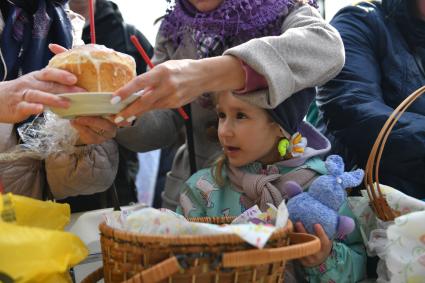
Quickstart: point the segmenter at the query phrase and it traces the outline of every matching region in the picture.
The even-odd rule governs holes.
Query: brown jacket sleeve
[[[58,199],[62,199],[71,196],[81,195],[86,195],[104,191],[108,189],[112,184],[116,176],[118,168],[118,153],[117,144],[111,140],[99,145],[89,145],[78,148],[76,152],[70,155],[66,154],[59,154],[48,157],[45,161],[45,167],[47,179],[50,189],[54,197]]]

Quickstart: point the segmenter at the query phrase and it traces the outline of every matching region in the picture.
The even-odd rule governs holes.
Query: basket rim
[[[235,234],[198,235],[182,235],[178,236],[172,235],[151,235],[126,231],[108,226],[105,221],[104,221],[99,224],[99,229],[101,233],[101,236],[107,237],[119,242],[136,242],[142,244],[151,243],[172,245],[175,246],[199,245],[230,244],[250,244]],[[287,223],[284,227],[280,228],[273,232],[268,241],[277,239],[287,235],[293,231],[293,225],[289,218]]]

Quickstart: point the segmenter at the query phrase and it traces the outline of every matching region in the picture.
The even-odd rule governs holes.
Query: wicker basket
[[[377,138],[374,144],[368,159],[365,170],[365,180],[364,180],[372,207],[376,215],[383,221],[391,221],[401,214],[400,212],[393,210],[388,204],[381,190],[379,180],[379,166],[383,151],[388,137],[396,123],[409,106],[420,96],[425,93],[425,86],[423,86],[407,97],[393,112],[384,125]]]
[[[196,283],[255,282],[283,282],[283,278],[286,261],[310,255],[320,251],[320,242],[318,238],[312,235],[297,233],[292,233],[293,228],[292,223],[288,222],[287,226],[273,233],[265,248],[261,250],[252,247],[236,235],[186,236],[158,236],[139,234],[117,230],[108,226],[104,223],[100,224],[103,267],[95,271],[81,282],[86,283],[96,282],[102,278],[108,283],[123,282],[144,283],[159,282],[180,283],[187,282]],[[233,218],[225,217],[223,218],[203,218],[191,219],[191,221],[219,224],[230,223]]]

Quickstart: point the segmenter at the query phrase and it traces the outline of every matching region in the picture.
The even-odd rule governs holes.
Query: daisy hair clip
[[[278,148],[279,153],[282,158],[288,159],[302,156],[304,152],[307,145],[307,139],[304,137],[298,132],[296,132],[296,133],[292,135],[290,141],[289,140],[285,138],[279,141]]]

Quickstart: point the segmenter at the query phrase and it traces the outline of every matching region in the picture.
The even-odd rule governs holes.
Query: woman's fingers
[[[44,81],[54,82],[69,86],[74,85],[77,81],[77,77],[73,74],[67,71],[55,68],[48,67],[43,69],[42,70],[33,72],[34,76],[37,80]]]
[[[124,121],[131,123],[138,117],[151,110],[158,109],[171,109],[180,107],[192,101],[188,98],[186,98],[178,92],[171,96],[168,95],[169,91],[166,87],[159,87],[161,88],[150,90],[152,89],[146,89],[146,91],[142,93],[141,97],[139,98],[115,116],[115,123],[119,124]]]
[[[68,50],[64,47],[60,45],[56,44],[49,44],[48,49],[49,47],[50,51],[56,55],[57,54],[62,53]]]
[[[32,89],[28,89],[24,91],[22,95],[23,95],[22,100],[25,102],[30,103],[41,104],[52,107],[64,108],[68,108],[70,105],[70,101],[65,98],[45,92]]]
[[[81,92],[86,91],[82,88],[73,85],[77,82],[76,76],[66,71],[58,69],[52,68],[47,68],[33,73],[33,77],[35,78],[34,82],[28,81],[28,84],[31,85],[29,88],[37,89],[45,92],[57,94],[64,93]]]
[[[75,121],[71,121],[71,125],[76,129],[79,135],[79,138],[78,145],[93,144],[100,144],[104,142],[106,138],[104,138],[91,129],[87,127],[82,125]]]
[[[19,103],[18,103],[16,107],[16,109],[17,121],[21,121],[32,115],[34,115],[39,114],[43,112],[44,108],[42,104],[32,103],[31,103],[23,101]]]
[[[130,96],[130,95],[134,93],[138,93],[148,88],[149,88],[153,89],[159,80],[156,76],[153,76],[149,73],[154,71],[150,71],[148,72],[138,76],[124,86],[117,90],[113,95],[113,96],[111,100],[111,104],[116,104]]]
[[[116,115],[114,122],[117,124],[119,124],[125,121],[129,123],[133,122],[135,119],[143,113],[155,108],[155,104],[159,97],[155,91],[151,89],[148,89],[142,93],[140,97],[122,111]]]
[[[79,135],[79,139],[78,144],[100,144],[115,137],[116,135],[116,126],[111,122],[109,120],[98,117],[81,117],[71,121],[71,125],[78,131]]]
[[[144,90],[143,95],[129,106],[118,114],[115,121],[118,125],[124,121],[131,122],[137,117],[146,112],[155,109],[170,109],[180,107],[190,102],[203,93],[203,84],[199,82],[199,71],[193,66],[194,60],[180,60],[174,61],[170,60],[157,66],[148,72],[141,75],[134,79],[116,92],[111,100],[112,105],[118,103],[132,94]]]
[[[4,93],[0,101],[6,105],[5,109],[2,113],[2,120],[15,123],[23,120],[31,115],[38,114],[44,110],[44,106],[63,108],[69,108],[70,102],[67,98],[60,97],[54,94],[75,92],[84,90],[73,85],[77,82],[77,78],[72,74],[66,71],[52,68],[47,68],[40,71],[35,71],[22,76],[15,80],[4,82]],[[12,118],[3,118],[4,117],[10,117]]]
[[[178,84],[179,86],[178,80],[175,75],[166,62],[143,74],[137,77],[123,87],[116,91],[111,100],[111,104],[115,104],[127,98],[132,94],[141,92],[141,98],[116,116],[126,119],[133,116],[137,113],[143,113],[150,110],[159,108],[157,102],[164,98],[174,100],[176,92],[179,90]]]
[[[82,88],[75,86],[68,86],[57,83],[51,82],[43,82],[39,81],[36,85],[36,88],[33,88],[47,93],[54,94],[77,93],[75,92],[86,92],[86,90]]]
[[[90,127],[101,129],[103,129],[106,131],[111,131],[111,132],[116,130],[116,125],[115,125],[109,120],[104,118],[98,117],[92,117],[88,116],[90,117],[80,117],[74,120],[76,121],[80,124],[85,126]]]
[[[110,121],[106,119],[98,117],[81,117],[76,119],[73,121],[79,125],[89,128],[91,130],[96,134],[106,139],[111,139],[115,137],[116,135],[117,126]]]

